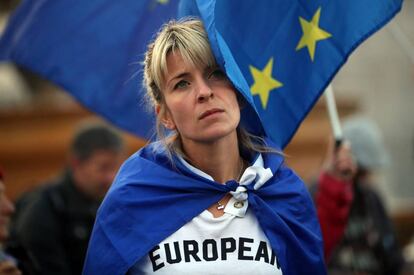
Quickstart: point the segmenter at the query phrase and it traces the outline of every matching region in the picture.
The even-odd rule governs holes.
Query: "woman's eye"
[[[214,69],[216,70],[213,70],[211,74],[209,76],[210,79],[216,79],[218,80],[227,79],[227,77],[225,73],[223,71],[219,69]]]
[[[181,89],[186,88],[189,84],[189,82],[184,80],[181,80],[174,85],[174,90],[177,89]]]

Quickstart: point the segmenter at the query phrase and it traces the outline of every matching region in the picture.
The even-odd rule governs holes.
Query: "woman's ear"
[[[174,122],[170,114],[166,108],[158,104],[155,108],[155,111],[157,115],[161,122],[167,129],[172,130],[176,129],[175,123]]]

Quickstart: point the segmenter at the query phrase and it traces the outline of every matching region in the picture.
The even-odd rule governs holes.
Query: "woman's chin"
[[[233,138],[237,138],[237,135],[235,130],[220,129],[210,129],[209,131],[205,131],[203,134],[194,139],[200,141],[198,142],[207,143],[214,143],[224,139],[231,138],[234,133]]]

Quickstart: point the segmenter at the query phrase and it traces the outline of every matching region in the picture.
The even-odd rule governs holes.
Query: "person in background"
[[[17,267],[17,263],[15,258],[7,253],[3,250],[3,246],[5,242],[9,236],[9,230],[8,225],[9,227],[10,217],[14,211],[14,207],[12,203],[6,195],[5,192],[5,186],[3,180],[3,173],[0,167],[0,245],[2,246],[0,252],[0,275],[18,275],[22,274],[21,270]]]
[[[403,252],[405,263],[404,270],[402,274],[405,275],[414,275],[414,236],[412,236],[411,239],[407,245],[403,248]]]
[[[14,205],[7,196],[5,192],[6,188],[4,181],[4,176],[3,171],[0,166],[0,275],[8,275],[27,274],[29,275],[36,274],[37,270],[31,257],[24,248],[15,246],[11,247],[6,247],[5,245],[10,235],[9,229],[10,221],[11,217],[15,211]]]
[[[379,168],[383,168],[388,162],[388,156],[383,145],[380,132],[374,123],[367,118],[356,116],[345,121],[343,125],[344,141],[340,147],[335,149],[331,146],[325,166],[320,176],[315,196],[315,201],[324,240],[324,250],[329,274],[399,274],[403,266],[403,259],[393,229],[392,223],[381,199],[375,190],[375,173]]]
[[[81,274],[88,243],[98,207],[111,184],[118,169],[124,158],[124,147],[123,140],[117,132],[102,123],[86,122],[79,128],[72,141],[68,158],[67,168],[59,178],[23,196],[16,204],[18,212],[13,221],[11,244],[19,243],[33,255],[42,275],[55,274]]]

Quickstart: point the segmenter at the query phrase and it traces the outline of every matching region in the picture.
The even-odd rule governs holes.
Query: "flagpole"
[[[337,108],[335,101],[332,85],[330,84],[329,84],[325,91],[325,95],[326,103],[330,120],[330,122],[335,140],[335,146],[337,149],[340,145],[343,139],[343,135],[342,130],[339,119]]]

